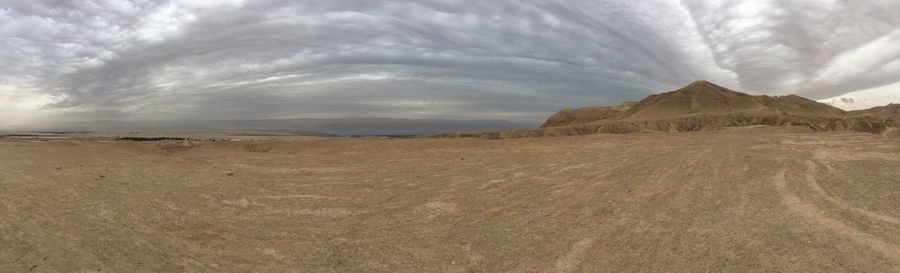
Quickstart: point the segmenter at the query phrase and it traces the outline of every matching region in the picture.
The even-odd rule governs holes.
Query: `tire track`
[[[896,264],[900,266],[900,246],[888,243],[873,235],[858,230],[838,220],[826,216],[823,212],[813,205],[802,201],[797,195],[790,191],[787,187],[786,175],[787,169],[780,169],[774,177],[773,181],[784,205],[790,210],[805,217],[807,219],[814,222],[827,229],[849,238],[858,243],[866,246],[876,251]]]
[[[826,192],[817,181],[816,177],[817,167],[816,163],[812,161],[807,161],[806,164],[807,168],[805,174],[805,178],[807,185],[826,200],[838,206],[880,221],[900,225],[900,219],[887,215],[882,214],[857,207],[843,199],[834,196]]]
[[[587,251],[595,243],[595,239],[591,238],[587,238],[579,241],[574,244],[569,252],[564,256],[559,259],[556,263],[554,272],[561,273],[565,273],[574,272],[581,263]]]

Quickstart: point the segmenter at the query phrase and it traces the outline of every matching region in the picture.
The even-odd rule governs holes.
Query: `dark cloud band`
[[[749,92],[772,94],[796,93],[820,100],[851,92],[900,82],[900,3],[889,1],[663,1],[478,1],[456,0],[406,1],[286,1],[274,0],[252,1],[63,1],[45,0],[0,2],[0,56],[6,66],[0,73],[0,105],[23,112],[44,112],[78,118],[133,118],[137,119],[383,116],[387,117],[537,120],[562,107],[614,103],[641,98],[648,93],[672,89],[697,79],[706,79]]]

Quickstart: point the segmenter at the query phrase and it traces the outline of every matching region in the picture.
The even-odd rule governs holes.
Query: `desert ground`
[[[276,139],[239,142],[203,142],[185,146],[176,141],[130,142],[97,138],[0,140],[0,272],[731,272],[900,272],[900,140],[873,134],[844,131],[814,133],[798,128],[756,126],[695,132],[617,134],[494,140],[471,138],[440,139],[328,138]]]

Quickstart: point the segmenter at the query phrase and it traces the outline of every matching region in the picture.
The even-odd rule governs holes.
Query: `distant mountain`
[[[900,122],[900,104],[893,104],[893,103],[886,106],[882,106],[871,108],[870,109],[853,111],[848,113],[852,116],[860,117],[867,116],[872,117],[893,119]]]
[[[756,96],[734,91],[706,81],[696,81],[678,90],[649,96],[635,103],[630,102],[615,106],[603,106],[561,110],[547,119],[541,128],[534,129],[468,133],[453,133],[441,135],[448,137],[514,138],[521,137],[580,135],[599,133],[626,133],[656,131],[668,132],[679,131],[693,131],[726,127],[757,125],[784,126],[804,126],[816,131],[839,130],[851,130],[874,133],[880,133],[900,123],[900,104],[849,113],[835,107],[795,95],[781,96]]]
[[[647,120],[676,117],[697,114],[721,114],[744,113],[771,114],[782,114],[801,117],[830,118],[838,118],[846,115],[844,111],[835,107],[794,95],[777,97],[763,96],[755,96],[731,90],[706,81],[698,81],[676,91],[656,95],[652,95],[641,101],[628,111],[623,118],[633,120]]]
[[[376,135],[389,136],[412,135],[428,135],[453,131],[468,131],[501,130],[527,128],[532,125],[499,120],[458,120],[424,119],[361,118],[363,119],[272,119],[250,120],[188,120],[166,121],[122,121],[108,120],[77,122],[57,122],[38,128],[28,128],[32,129],[62,131],[159,131],[174,130],[197,131],[247,132],[277,133],[303,135],[318,135],[323,134],[349,136]]]
[[[799,117],[824,118],[839,118],[845,116],[846,112],[835,107],[794,95],[776,97],[764,96],[755,96],[731,90],[706,81],[697,81],[678,90],[649,96],[639,102],[610,107],[590,107],[571,110],[565,109],[550,117],[543,127],[552,127],[582,124],[605,120],[655,120],[715,114],[736,114],[741,113],[751,115],[787,115]],[[560,119],[561,116],[572,117],[569,119]],[[600,113],[601,109],[608,111]]]

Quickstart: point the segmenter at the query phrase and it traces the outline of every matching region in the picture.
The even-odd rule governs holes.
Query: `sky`
[[[674,89],[696,80],[707,80],[751,94],[782,95],[793,93],[851,110],[900,101],[900,1],[841,0],[719,0],[592,0],[417,0],[167,0],[0,0],[0,127],[15,127],[55,120],[141,120],[380,117],[395,118],[496,119],[538,123],[553,112],[566,107],[615,104]]]

